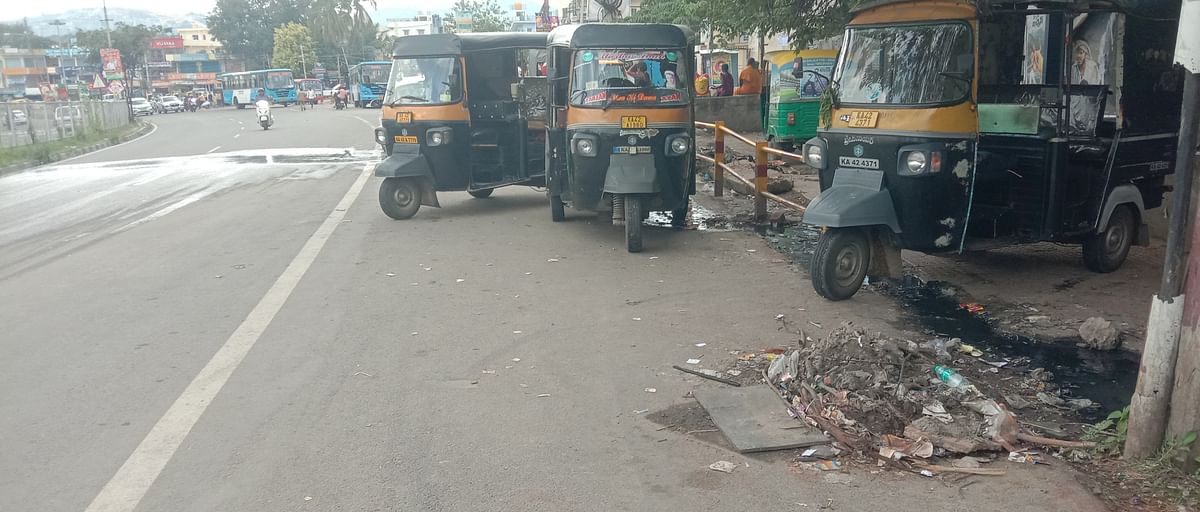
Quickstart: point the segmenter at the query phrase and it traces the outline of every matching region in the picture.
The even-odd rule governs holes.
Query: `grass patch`
[[[135,123],[124,127],[84,133],[79,136],[36,144],[0,149],[0,167],[4,167],[17,164],[30,163],[37,165],[51,163],[56,156],[72,148],[88,146],[107,141],[111,144],[118,143],[122,137],[134,132],[141,128],[141,123]]]

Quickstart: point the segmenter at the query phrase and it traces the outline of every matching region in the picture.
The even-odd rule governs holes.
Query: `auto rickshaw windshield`
[[[966,100],[970,94],[973,75],[973,53],[971,31],[967,24],[958,22],[912,25],[850,27],[847,31],[842,59],[833,80],[839,84],[839,101],[843,103],[908,105],[953,104]]]
[[[658,106],[672,106],[687,105],[690,98],[688,72],[682,61],[682,52],[673,50],[609,50],[587,49],[576,52],[571,80],[572,87],[571,104],[579,106],[602,107]]]
[[[457,57],[430,57],[428,58],[416,58],[396,59],[393,63],[384,100],[385,105],[432,105],[458,103],[462,99],[462,91],[461,68]]]

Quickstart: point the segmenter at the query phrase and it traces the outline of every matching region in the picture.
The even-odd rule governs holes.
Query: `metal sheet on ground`
[[[789,449],[821,444],[830,442],[821,432],[809,427],[795,428],[802,424],[788,414],[786,407],[777,394],[764,385],[737,388],[727,387],[694,390],[694,395],[726,438],[740,452],[745,453]]]

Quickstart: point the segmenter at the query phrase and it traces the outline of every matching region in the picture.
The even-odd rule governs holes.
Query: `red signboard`
[[[152,49],[178,49],[184,46],[182,37],[158,37],[150,39],[149,47]]]
[[[124,79],[124,72],[120,53],[118,49],[105,48],[99,50],[104,75],[107,80],[120,80]]]

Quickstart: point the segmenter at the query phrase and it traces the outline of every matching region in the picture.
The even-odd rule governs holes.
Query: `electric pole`
[[[60,27],[67,23],[63,21],[57,19],[50,22],[48,24],[55,26],[56,34],[55,41],[60,45],[62,45]]]
[[[105,23],[105,27],[108,46],[110,48],[112,48],[111,30],[109,17],[107,13],[106,1],[102,0],[103,13],[104,17],[102,21]]]

